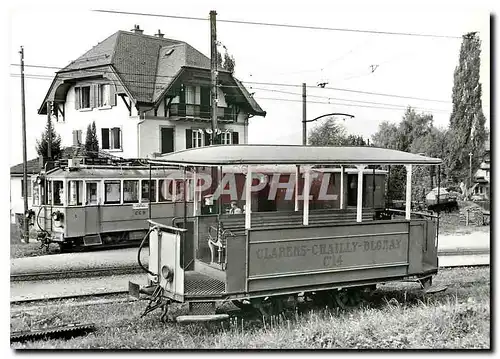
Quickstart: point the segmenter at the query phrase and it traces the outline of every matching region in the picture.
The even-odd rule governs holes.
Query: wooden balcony
[[[211,121],[211,106],[188,104],[171,104],[169,113],[170,117],[177,117],[180,119],[189,119],[205,121]],[[236,118],[237,114],[232,107],[217,107],[217,115],[218,121],[227,122],[236,122]]]

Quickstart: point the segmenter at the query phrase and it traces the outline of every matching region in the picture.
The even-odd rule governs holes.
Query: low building
[[[485,141],[485,154],[482,162],[479,169],[475,172],[474,179],[473,196],[479,199],[488,200],[490,199],[490,140]]]

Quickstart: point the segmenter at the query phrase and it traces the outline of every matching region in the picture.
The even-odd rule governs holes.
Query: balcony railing
[[[189,117],[207,120],[211,119],[211,106],[188,104],[171,104],[170,111],[170,117],[175,116],[184,118]],[[236,115],[233,108],[229,107],[217,107],[217,119],[230,122],[236,122]]]

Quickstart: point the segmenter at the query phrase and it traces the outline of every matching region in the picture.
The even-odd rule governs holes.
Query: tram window
[[[72,206],[75,205],[82,205],[83,195],[83,181],[79,180],[77,181],[69,181],[68,184],[68,205]]]
[[[184,200],[184,181],[179,180],[179,181],[174,182],[176,183],[175,200],[176,202],[180,202]]]
[[[149,180],[142,180],[141,183],[141,199],[142,203],[148,203],[150,199],[150,194],[149,190],[150,186]],[[151,202],[156,202],[156,182],[155,180],[151,180]]]
[[[138,201],[138,193],[139,181],[137,180],[127,180],[123,181],[123,183],[124,188],[123,189],[123,202],[126,203],[137,203]]]
[[[33,184],[33,205],[40,205],[40,197],[39,195],[40,187],[35,181]]]
[[[97,205],[98,203],[98,198],[97,194],[98,186],[97,182],[87,182],[86,185],[86,196],[87,196],[86,200],[86,204],[89,205]]]
[[[53,199],[54,197],[53,205],[61,205],[63,204],[62,201],[64,197],[64,192],[63,181],[53,181]]]
[[[171,202],[172,200],[173,189],[172,182],[174,182],[170,179],[161,179],[163,180],[159,180],[159,201],[162,202]]]
[[[104,203],[107,204],[118,204],[120,203],[121,191],[121,185],[120,181],[106,181],[104,182],[105,188],[105,199]]]

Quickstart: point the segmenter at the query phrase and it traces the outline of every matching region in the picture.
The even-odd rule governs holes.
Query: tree
[[[417,113],[413,108],[408,107],[405,112],[401,122],[397,125],[384,121],[379,126],[379,130],[372,136],[373,144],[378,147],[393,149],[406,152],[421,153],[430,156],[426,148],[434,139],[430,134],[434,134],[433,129],[433,117],[431,114]],[[392,166],[390,174],[390,186],[387,191],[389,200],[398,199],[404,199],[406,195],[406,170],[405,166]],[[431,184],[434,173],[425,170],[421,168],[415,168],[412,174],[414,184],[412,192],[416,198],[420,198],[422,193],[422,188],[426,189],[429,177]]]
[[[93,121],[92,125],[90,124],[88,125],[86,133],[85,148],[85,155],[91,158],[96,158],[98,157],[99,145],[96,130],[95,121]]]
[[[448,155],[445,163],[448,176],[454,183],[466,182],[469,175],[469,153],[472,153],[472,173],[478,168],[484,153],[484,144],[486,139],[485,118],[482,109],[481,93],[482,89],[479,81],[481,42],[476,32],[464,35],[460,51],[459,62],[454,73],[454,82],[452,94],[452,111],[449,124],[449,135],[447,143],[447,151]]]
[[[358,135],[349,134],[342,142],[342,145],[345,146],[367,146],[367,143],[362,136]]]
[[[221,68],[232,73],[234,72],[235,66],[235,61],[234,57],[230,55],[226,50],[223,58],[222,54],[218,51],[217,52],[217,64],[218,68]]]
[[[48,140],[50,134],[51,144],[51,159],[58,159],[62,153],[61,146],[61,137],[55,131],[50,118],[48,118],[45,130],[42,134],[40,139],[36,141],[36,150],[39,156],[44,158],[48,158]]]
[[[340,146],[344,145],[347,136],[345,127],[341,124],[340,124],[332,118],[330,118],[320,125],[315,127],[310,131],[309,137],[309,143],[314,146]]]

